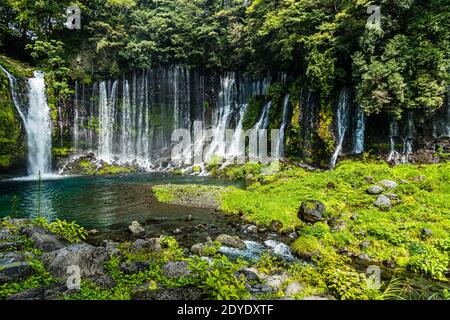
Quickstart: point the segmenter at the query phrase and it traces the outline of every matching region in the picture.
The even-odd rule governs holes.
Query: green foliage
[[[56,221],[49,223],[44,217],[39,217],[33,220],[33,224],[47,229],[53,233],[58,234],[68,241],[72,243],[76,243],[84,241],[87,239],[87,231],[83,227],[79,226],[76,222],[72,222],[62,221],[58,219]]]
[[[243,262],[234,263],[230,262],[225,256],[219,255],[210,262],[206,260],[197,257],[192,260],[190,264],[190,268],[198,284],[211,298],[219,300],[239,300],[247,298],[249,294],[245,286],[245,276],[237,277],[236,272],[243,266]]]

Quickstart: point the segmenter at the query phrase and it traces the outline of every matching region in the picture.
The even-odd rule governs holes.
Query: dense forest
[[[323,104],[333,90],[345,84],[355,84],[357,100],[368,114],[389,111],[400,117],[406,109],[424,109],[430,114],[443,105],[449,74],[450,33],[449,28],[449,3],[444,0],[421,1],[409,0],[382,0],[378,2],[359,0],[306,0],[302,1],[286,0],[247,1],[237,0],[154,0],[51,1],[5,0],[0,7],[1,50],[8,54],[36,65],[52,73],[56,82],[58,91],[68,95],[66,83],[77,78],[89,82],[100,77],[116,76],[128,70],[149,68],[159,65],[179,63],[187,66],[221,70],[240,70],[253,71],[277,69],[290,72],[303,83],[322,92]],[[73,3],[81,8],[82,30],[65,29],[65,9]],[[366,28],[368,18],[367,9],[372,3],[381,6],[381,28]]]

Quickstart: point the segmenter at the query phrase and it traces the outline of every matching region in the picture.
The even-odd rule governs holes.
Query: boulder
[[[77,291],[67,289],[67,284],[63,282],[55,284],[45,287],[36,288],[32,289],[29,289],[13,295],[6,298],[6,300],[16,300],[20,301],[29,300],[61,300],[64,296],[72,294]]]
[[[79,244],[74,244],[53,252],[43,254],[41,259],[46,269],[56,277],[65,280],[70,274],[66,273],[69,266],[78,266],[81,271],[81,276],[102,275],[104,271],[103,266],[104,264],[109,258],[106,248],[97,248],[91,245],[84,243]]]
[[[386,211],[390,209],[391,207],[391,201],[388,197],[384,195],[379,195],[374,205],[382,210],[386,210]]]
[[[204,256],[205,254],[205,252],[204,252],[206,248],[211,248],[215,246],[212,242],[204,242],[206,243],[202,243],[194,244],[190,249],[191,253],[192,253],[199,256]]]
[[[53,234],[45,228],[32,226],[28,226],[21,229],[21,233],[26,235],[34,242],[34,247],[43,251],[44,252],[50,252],[58,250],[65,247],[68,244],[61,236]]]
[[[278,291],[280,290],[282,285],[289,277],[287,273],[281,273],[283,274],[278,274],[272,275],[266,278],[265,281],[266,285],[270,286],[274,291]]]
[[[271,231],[275,232],[280,233],[283,228],[283,224],[282,222],[277,220],[273,220],[270,225],[269,228]]]
[[[133,296],[133,300],[154,300],[158,301],[167,300],[177,301],[186,300],[190,301],[195,300],[202,300],[205,298],[202,290],[193,286],[183,286],[181,287],[172,288],[168,288],[153,290],[147,290],[135,293]]]
[[[188,267],[189,266],[187,262],[185,261],[171,261],[167,263],[162,267],[162,270],[164,274],[167,278],[175,279],[176,278],[185,277],[191,274],[191,272]]]
[[[0,240],[6,240],[10,238],[12,236],[10,232],[7,228],[4,228],[0,229]]]
[[[144,239],[146,240],[141,239],[137,239],[133,244],[133,249],[138,250],[146,250],[154,252],[160,252],[162,249],[161,243],[161,239],[159,238],[151,238],[149,239]]]
[[[383,193],[384,192],[384,188],[381,187],[376,185],[374,185],[372,186],[367,189],[367,193],[371,195],[379,195]]]
[[[398,185],[395,181],[389,180],[384,180],[380,181],[381,186],[382,185],[389,190],[392,190],[398,187]]]
[[[324,214],[326,210],[324,204],[319,201],[313,200],[308,200],[303,202],[301,206],[299,211],[298,216],[302,221],[309,222],[313,223],[318,222],[323,220],[323,214]]]
[[[244,232],[252,234],[257,234],[258,232],[258,227],[255,225],[248,225],[244,227]]]
[[[216,238],[216,242],[217,241],[226,246],[232,247],[243,250],[246,249],[246,245],[244,241],[243,241],[238,237],[237,236],[233,237],[228,235],[222,234]]]
[[[10,251],[19,250],[21,249],[23,245],[23,241],[17,241],[15,242],[4,242],[0,243],[0,251]]]
[[[140,261],[138,262],[125,262],[120,265],[120,270],[126,274],[133,274],[145,271],[148,267],[149,266],[149,262]]]
[[[244,268],[240,270],[235,274],[239,277],[242,275],[246,278],[247,281],[258,281],[260,280],[259,271],[254,268]]]
[[[421,231],[421,235],[423,238],[427,238],[433,235],[433,234],[432,230],[431,230],[427,228],[422,228]]]
[[[22,281],[26,279],[33,274],[34,270],[28,262],[24,261],[17,261],[4,264],[0,264],[0,286],[6,283],[10,283]]]
[[[301,292],[304,288],[305,287],[301,284],[297,282],[296,282],[289,284],[287,288],[285,290],[285,295],[289,297],[292,297]]]
[[[128,226],[129,231],[133,234],[141,234],[145,233],[145,229],[138,223],[140,222],[134,221],[133,221],[130,226]]]

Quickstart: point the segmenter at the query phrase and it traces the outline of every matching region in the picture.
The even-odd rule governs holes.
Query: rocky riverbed
[[[223,273],[223,277],[229,282],[241,287],[238,298],[258,298],[273,297],[290,299],[301,293],[305,286],[292,280],[286,271],[277,268],[271,269],[261,263],[261,257],[268,252],[279,258],[278,263],[287,263],[295,259],[290,253],[287,246],[276,240],[276,235],[264,230],[259,230],[251,225],[243,225],[243,231],[253,235],[251,239],[269,239],[264,242],[248,241],[232,235],[221,234],[214,238],[208,237],[204,242],[195,244],[189,247],[181,247],[174,237],[163,236],[150,238],[146,236],[144,227],[137,222],[130,224],[127,240],[116,241],[104,240],[99,243],[100,232],[93,230],[89,232],[92,236],[84,241],[68,241],[68,236],[63,232],[52,232],[44,223],[22,219],[7,219],[1,221],[0,238],[0,298],[10,300],[36,300],[83,299],[120,298],[143,300],[211,299],[211,289],[204,285],[205,272],[210,268],[219,268],[221,261],[231,269]],[[312,295],[303,298],[314,299],[325,299],[326,297]],[[269,258],[263,257],[268,264],[273,263]],[[77,282],[78,270],[82,282]],[[204,264],[204,270],[200,270],[199,264]],[[242,258],[248,262],[242,262],[237,258]],[[220,252],[229,257],[224,259]]]

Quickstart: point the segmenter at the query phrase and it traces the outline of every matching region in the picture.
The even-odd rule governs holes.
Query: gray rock
[[[433,234],[432,230],[431,230],[427,228],[423,228],[422,230],[421,228],[421,233],[422,237],[427,238],[433,235]]]
[[[103,289],[108,290],[112,289],[113,288],[116,286],[116,283],[113,278],[109,275],[103,275],[101,276],[96,275],[88,277],[87,278],[88,280],[97,286]]]
[[[392,190],[398,187],[398,185],[395,181],[389,180],[384,180],[380,181],[381,186],[382,185],[389,190]]]
[[[178,228],[176,228],[173,232],[174,235],[177,235],[182,233],[182,230]]]
[[[191,274],[191,272],[188,267],[189,267],[188,262],[184,261],[171,261],[167,263],[162,267],[162,270],[164,274],[167,278],[175,279],[176,278],[185,277]]]
[[[245,232],[252,234],[257,234],[258,232],[258,227],[255,225],[249,225],[245,227]]]
[[[10,283],[15,282],[26,280],[28,277],[32,275],[34,271],[32,267],[28,262],[24,261],[16,261],[0,265],[0,286],[6,283]]]
[[[364,178],[365,182],[369,183],[373,183],[374,182],[374,178],[371,176],[367,176]]]
[[[266,284],[272,288],[276,291],[278,291],[280,290],[282,285],[289,277],[286,272],[281,274],[271,275],[265,279]]]
[[[54,284],[50,286],[38,288],[30,289],[24,291],[13,295],[6,298],[6,300],[17,300],[21,301],[28,300],[61,300],[64,296],[72,294],[76,292],[75,290],[69,290],[66,283],[57,283],[59,284]]]
[[[103,245],[107,253],[111,256],[115,256],[119,255],[120,251],[119,248],[119,244],[113,241],[109,240],[105,240],[103,243]]]
[[[246,278],[247,281],[259,281],[260,279],[260,277],[257,270],[253,268],[245,268],[238,271],[237,274],[238,277],[242,275]]]
[[[298,215],[299,219],[300,219],[306,222],[310,222],[313,223],[318,222],[323,220],[323,214],[324,214],[326,210],[324,204],[319,201],[312,200],[308,200],[303,202],[300,208]]]
[[[140,222],[134,221],[133,221],[130,226],[128,226],[129,231],[133,234],[141,234],[145,233],[145,229],[138,223]]]
[[[210,248],[214,246],[215,245],[211,242],[205,242],[207,243],[202,243],[194,244],[190,249],[191,253],[192,253],[199,256],[204,256],[205,254],[205,252],[204,252],[206,248]]]
[[[304,288],[305,287],[301,284],[297,282],[296,282],[289,284],[287,288],[285,290],[285,295],[289,297],[292,297],[301,292]]]
[[[376,185],[372,186],[367,189],[367,193],[371,195],[379,195],[384,192],[384,188],[383,188],[379,186]]]
[[[321,301],[334,300],[334,298],[330,296],[322,295],[314,295],[312,296],[304,297],[303,301],[304,300],[317,301]]]
[[[27,235],[33,242],[35,247],[45,252],[50,252],[58,250],[64,248],[68,244],[61,236],[53,234],[46,229],[40,227],[28,226],[21,229],[21,233]]]
[[[149,290],[138,292],[133,295],[133,300],[158,300],[156,301],[169,300],[175,301],[186,300],[190,301],[195,300],[202,300],[205,298],[202,290],[192,286],[183,286],[181,287],[172,288],[168,288],[153,290]]]
[[[81,276],[102,275],[104,271],[103,266],[106,261],[108,261],[109,257],[106,249],[102,247],[101,248],[97,248],[91,245],[84,243],[79,244],[74,244],[56,251],[48,253],[42,255],[41,260],[48,271],[52,273],[55,277],[66,280],[68,276],[67,269],[70,266],[78,266],[81,270]]]
[[[283,223],[277,220],[273,220],[270,225],[269,228],[271,231],[275,232],[280,233],[283,228]]]
[[[0,243],[0,251],[8,251],[19,250],[21,249],[23,245],[23,241],[18,241],[16,242],[6,242]]]
[[[391,207],[391,201],[387,196],[383,195],[379,195],[375,203],[375,206],[383,210],[389,210]]]
[[[257,284],[253,286],[248,286],[250,293],[257,294],[271,293],[274,292],[273,288],[266,284]]]
[[[141,261],[137,262],[125,262],[120,265],[120,270],[126,274],[133,274],[145,271],[148,268],[149,264],[148,262]]]
[[[133,248],[137,250],[147,250],[155,252],[160,252],[162,249],[161,243],[161,239],[159,238],[151,238],[149,239],[144,239],[146,240],[141,239],[137,239],[133,244]]]
[[[12,236],[10,232],[7,228],[4,228],[0,229],[0,240],[6,240],[10,238]]]
[[[222,234],[216,238],[216,242],[217,241],[226,246],[232,247],[243,250],[246,249],[246,244],[238,237],[237,236],[233,237],[228,235]]]
[[[362,249],[366,249],[366,248],[370,247],[371,243],[371,241],[369,240],[365,240],[367,241],[363,241],[360,246],[361,246]]]
[[[193,220],[195,218],[191,215],[188,215],[188,217],[186,219],[187,222],[189,222]]]
[[[367,264],[370,263],[371,259],[370,258],[367,254],[363,253],[363,254],[358,255],[358,257],[357,257],[360,262],[363,263]]]
[[[398,196],[396,194],[392,193],[386,193],[385,195],[391,200],[397,200],[398,198]]]

